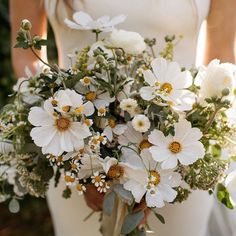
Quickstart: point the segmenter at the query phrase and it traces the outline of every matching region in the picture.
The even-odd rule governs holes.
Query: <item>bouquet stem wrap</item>
[[[116,198],[112,214],[110,216],[105,214],[103,214],[101,229],[102,235],[105,236],[122,236],[121,231],[124,219],[128,212],[127,205],[127,204],[118,197],[116,197]]]

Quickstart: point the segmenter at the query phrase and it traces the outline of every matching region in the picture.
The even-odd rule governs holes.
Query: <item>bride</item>
[[[235,0],[130,0],[39,0],[35,1],[29,0],[11,0],[10,4],[12,28],[12,44],[14,44],[17,30],[22,19],[27,18],[33,23],[33,33],[46,38],[47,16],[54,31],[59,57],[59,65],[66,68],[70,62],[67,56],[75,47],[80,48],[94,41],[88,32],[72,30],[64,25],[64,18],[71,18],[73,11],[83,10],[95,18],[105,15],[114,15],[125,14],[127,18],[126,22],[121,25],[122,29],[135,31],[149,38],[157,38],[157,52],[164,46],[164,36],[171,35],[182,36],[175,49],[174,60],[178,61],[182,66],[190,67],[195,65],[196,59],[198,37],[201,24],[206,18],[207,22],[206,43],[204,54],[204,64],[215,58],[229,62],[236,62],[233,53],[236,25]],[[91,189],[85,194],[85,198],[81,197],[74,193],[70,199],[63,199],[61,193],[65,186],[62,182],[56,189],[51,182],[47,198],[53,219],[56,236],[74,236],[78,235],[89,236],[99,236],[99,211],[101,207],[102,197]],[[166,218],[166,225],[162,225],[151,215],[148,220],[151,229],[155,231],[154,235],[167,236],[206,236],[208,229],[208,222],[213,204],[213,197],[202,191],[194,191],[188,200],[182,204],[170,205],[158,211]],[[15,48],[12,52],[13,67],[18,78],[23,76],[25,64],[34,70],[37,60],[29,51],[23,51]],[[82,220],[93,211],[98,211],[85,222]],[[225,232],[216,236],[234,236]],[[41,57],[46,58],[46,51],[40,51]],[[216,221],[212,227],[216,229]],[[221,229],[215,231],[219,233]]]

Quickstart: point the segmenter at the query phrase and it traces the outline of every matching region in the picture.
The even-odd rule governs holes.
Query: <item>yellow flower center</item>
[[[99,113],[101,114],[105,114],[106,112],[106,108],[104,107],[100,107],[98,110]]]
[[[65,106],[61,108],[63,109],[62,110],[65,112],[69,112],[70,108],[70,106]]]
[[[175,141],[169,144],[169,150],[173,153],[175,154],[180,152],[182,149],[181,144],[178,142]]]
[[[91,125],[91,121],[89,119],[85,119],[84,121],[84,125],[85,123],[88,127],[89,126]]]
[[[117,179],[123,176],[124,174],[124,168],[122,166],[118,165],[114,165],[112,166],[111,166],[107,174],[108,177],[113,179]]]
[[[173,89],[172,85],[169,83],[164,83],[163,85],[162,83],[161,90],[164,91],[169,94],[169,92],[170,94]]]
[[[71,121],[69,119],[61,117],[62,118],[57,119],[56,122],[56,126],[59,131],[64,131],[68,130],[71,124]]]
[[[144,122],[140,120],[140,122],[139,120],[137,124],[139,127],[143,127],[144,126]]]
[[[153,170],[151,171],[150,172],[150,179],[149,184],[151,184],[157,186],[160,182],[160,175],[157,171]]]
[[[71,169],[76,170],[77,169],[77,165],[74,163],[71,164]]]
[[[62,156],[58,156],[60,157],[57,157],[57,162],[62,162],[63,161],[63,157]]]
[[[68,182],[73,183],[75,180],[75,178],[71,176],[66,175],[64,178],[65,182]]]
[[[91,91],[87,93],[86,92],[85,98],[89,101],[93,101],[96,97],[96,93],[92,91]]]
[[[83,186],[81,184],[77,184],[76,188],[78,192],[79,191],[83,191]]]
[[[53,107],[57,106],[58,102],[57,100],[52,100],[51,103]]]
[[[87,85],[89,85],[91,81],[90,77],[87,76],[83,78],[83,83]]]
[[[101,176],[95,176],[94,180],[96,181],[94,182],[99,182],[97,183],[101,182],[102,179]]]
[[[103,142],[104,140],[104,138],[101,134],[98,138],[98,139],[99,142]]]
[[[150,147],[153,145],[147,140],[145,139],[141,141],[139,145],[140,150],[142,150]]]
[[[75,109],[75,113],[78,114],[82,114],[84,110],[84,107],[85,106],[81,105],[79,107]]]
[[[111,128],[115,128],[116,124],[115,120],[113,119],[108,119],[108,124]]]

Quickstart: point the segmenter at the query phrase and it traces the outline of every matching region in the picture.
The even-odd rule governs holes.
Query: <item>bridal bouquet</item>
[[[81,195],[86,192],[87,186],[94,186],[104,197],[102,231],[104,235],[145,235],[146,228],[137,227],[143,218],[146,209],[150,209],[163,224],[165,218],[158,213],[158,209],[167,205],[185,201],[193,190],[200,189],[216,195],[221,202],[229,208],[233,208],[235,197],[235,190],[232,183],[236,182],[235,174],[228,171],[229,166],[235,161],[236,127],[235,97],[236,93],[235,76],[236,69],[235,65],[214,60],[206,67],[188,70],[172,60],[175,37],[166,37],[166,46],[158,55],[154,55],[155,39],[144,39],[139,33],[115,29],[115,25],[124,21],[124,15],[111,18],[105,16],[95,20],[85,13],[78,12],[73,15],[74,22],[66,19],[65,23],[71,28],[79,30],[91,30],[96,35],[96,42],[84,48],[75,49],[73,53],[68,56],[71,61],[71,68],[61,69],[56,65],[51,65],[39,58],[44,64],[35,75],[26,69],[27,78],[20,78],[15,86],[11,104],[7,104],[3,109],[0,116],[0,173],[0,196],[2,201],[9,199],[11,205],[16,205],[17,200],[28,194],[38,197],[44,197],[48,187],[49,179],[54,178],[56,187],[59,181],[65,182],[64,198],[69,198],[73,188]],[[35,49],[39,49],[46,44],[45,40],[30,34],[31,23],[24,19],[18,34],[16,47],[32,50],[37,57]],[[141,210],[135,211],[139,202],[145,206]],[[108,33],[107,38],[99,39],[104,32]]]

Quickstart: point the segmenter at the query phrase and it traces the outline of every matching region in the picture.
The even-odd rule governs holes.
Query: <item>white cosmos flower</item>
[[[115,135],[119,135],[123,134],[127,127],[125,124],[116,124],[116,121],[113,119],[108,119],[106,127],[105,127],[103,132],[104,134],[110,142],[113,140],[113,132]]]
[[[90,131],[87,125],[79,122],[74,121],[71,117],[67,115],[59,114],[55,113],[54,108],[52,104],[52,97],[44,102],[43,108],[39,107],[32,107],[29,113],[28,119],[31,124],[35,127],[31,130],[30,135],[37,146],[42,147],[43,154],[51,154],[56,156],[60,156],[64,152],[70,152],[74,151],[79,150],[84,147],[84,139],[91,135]]]
[[[199,93],[201,103],[204,103],[205,98],[209,98],[214,96],[219,97],[223,96],[222,95],[222,90],[226,88],[229,89],[229,94],[228,98],[232,97],[234,88],[235,88],[236,70],[236,66],[232,64],[228,63],[220,63],[220,61],[216,59],[211,61],[207,67],[203,66],[199,68],[199,71],[196,77],[195,82],[196,85],[201,86],[200,91],[200,95]]]
[[[141,97],[145,100],[150,101],[154,99],[162,98],[169,105],[173,107],[182,110],[180,105],[186,102],[191,104],[195,101],[193,99],[189,100],[183,99],[180,98],[193,97],[195,96],[187,90],[192,84],[192,77],[190,71],[181,71],[180,65],[176,62],[169,62],[163,58],[155,58],[151,63],[152,70],[143,70],[144,79],[148,86],[143,87],[140,89],[140,93]],[[182,109],[191,108],[191,106],[182,107]]]
[[[147,132],[149,129],[151,124],[149,118],[146,116],[141,114],[139,115],[134,116],[133,120],[132,121],[132,125],[135,130],[141,132]]]
[[[168,169],[175,168],[179,162],[184,165],[189,165],[194,163],[198,158],[203,158],[205,154],[205,150],[203,144],[199,141],[202,136],[202,132],[197,128],[192,128],[191,123],[184,119],[174,125],[175,131],[175,135],[173,136],[171,135],[165,136],[160,130],[154,129],[148,137],[149,142],[155,145],[149,148],[152,155],[153,159],[159,162],[162,162],[161,167],[164,169]]]
[[[134,168],[128,168],[126,171],[127,178],[130,179],[124,184],[124,188],[132,192],[136,202],[139,203],[145,195],[146,203],[148,207],[155,207],[160,208],[164,206],[166,202],[171,202],[177,197],[177,192],[172,188],[179,186],[181,181],[181,177],[179,173],[173,172],[173,170],[165,170],[161,169],[157,162],[153,160],[153,159],[148,149],[144,149],[141,153],[140,157],[137,156],[137,162],[140,162],[140,167],[142,164],[142,168],[137,168],[135,165]],[[130,163],[131,167],[134,163]]]
[[[75,12],[73,15],[73,21],[70,20],[66,18],[64,22],[69,28],[79,30],[97,30],[105,32],[108,32],[113,30],[115,26],[125,21],[126,17],[127,16],[122,15],[116,16],[112,18],[111,18],[108,16],[103,16],[97,19],[98,20],[93,20],[91,16],[86,13],[82,11],[78,11],[80,12]]]
[[[124,111],[128,111],[126,112],[130,113],[131,116],[135,114],[135,111],[138,106],[137,100],[130,98],[125,99],[121,100],[120,104],[120,108]]]
[[[143,52],[146,48],[146,43],[145,45],[144,39],[139,33],[135,32],[128,31],[122,30],[113,30],[110,36],[110,38],[109,40],[113,47],[122,48],[126,53],[133,54],[139,54]]]

